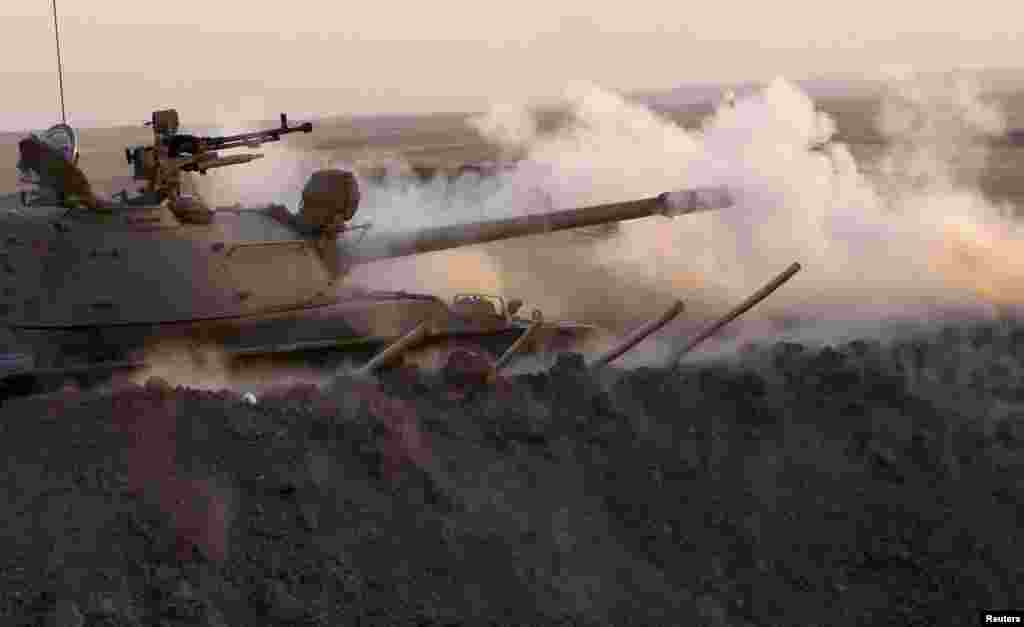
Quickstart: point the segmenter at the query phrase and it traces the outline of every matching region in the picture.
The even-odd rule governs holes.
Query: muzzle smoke
[[[588,84],[570,84],[563,101],[565,124],[544,131],[528,107],[502,106],[470,121],[482,138],[503,152],[526,155],[515,167],[494,177],[437,178],[425,183],[398,174],[380,183],[362,182],[366,194],[355,222],[372,221],[376,232],[413,229],[649,196],[665,191],[710,185],[728,185],[737,200],[733,208],[670,220],[652,219],[623,223],[616,237],[589,239],[567,233],[477,247],[357,268],[351,280],[377,288],[446,292],[470,289],[520,296],[541,307],[549,318],[568,317],[603,323],[619,331],[656,314],[675,298],[684,298],[689,308],[673,335],[684,334],[748,295],[794,260],[805,266],[799,276],[729,330],[733,343],[780,332],[825,341],[881,332],[882,326],[956,315],[991,315],[993,305],[1014,306],[1024,298],[1020,285],[1024,274],[1020,230],[977,190],[976,180],[987,160],[986,137],[1004,131],[1004,115],[984,100],[966,76],[949,75],[936,80],[909,76],[891,81],[877,124],[888,142],[879,163],[858,163],[847,146],[833,140],[837,125],[798,88],[780,77],[756,93],[723,104],[697,129],[687,129],[638,104]],[[309,156],[263,179],[277,189],[300,189],[307,171],[326,164]],[[251,186],[253,171],[246,169],[243,198],[260,194],[272,186]],[[263,169],[286,160],[264,159]]]

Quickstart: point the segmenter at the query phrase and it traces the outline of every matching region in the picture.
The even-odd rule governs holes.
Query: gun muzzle
[[[312,131],[312,124],[308,122],[303,123],[296,127],[289,128],[288,124],[287,115],[281,112],[280,117],[281,125],[280,130],[292,132],[297,131],[308,133]]]
[[[733,206],[733,197],[726,187],[714,187],[696,188],[662,193],[658,198],[665,208],[663,214],[670,217],[691,213],[721,209]]]

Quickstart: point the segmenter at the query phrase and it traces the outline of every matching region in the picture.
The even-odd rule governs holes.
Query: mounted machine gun
[[[217,151],[239,148],[256,148],[264,143],[280,141],[281,136],[297,132],[310,133],[314,127],[308,122],[289,128],[287,117],[283,112],[280,116],[281,125],[277,128],[235,135],[208,137],[179,133],[179,117],[175,108],[153,112],[151,121],[145,124],[153,128],[154,140],[152,146],[137,146],[125,149],[126,161],[134,167],[133,178],[146,183],[144,191],[150,202],[168,200],[174,205],[182,196],[182,172],[197,172],[202,175],[215,168],[246,163],[262,158],[262,154],[249,154],[220,156]]]

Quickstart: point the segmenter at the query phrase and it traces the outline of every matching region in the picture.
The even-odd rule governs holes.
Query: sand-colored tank
[[[77,164],[78,140],[74,129],[62,124],[20,142],[19,172],[36,187],[32,192],[0,197],[0,377],[100,372],[141,363],[154,343],[166,340],[214,343],[236,356],[386,345],[426,321],[426,345],[454,338],[499,338],[509,345],[532,324],[503,299],[469,294],[450,304],[433,295],[367,291],[345,286],[345,274],[355,265],[498,240],[661,215],[672,216],[728,206],[728,194],[720,189],[670,191],[651,198],[431,229],[382,239],[351,225],[360,201],[358,179],[348,171],[326,170],[314,173],[305,186],[297,215],[282,206],[216,208],[182,191],[185,176],[259,159],[259,154],[221,155],[219,151],[258,146],[296,132],[312,132],[312,123],[290,126],[282,113],[280,127],[228,137],[202,137],[179,133],[177,111],[165,109],[152,115],[153,144],[126,149],[126,158],[141,188],[114,198],[99,197]],[[546,321],[539,345],[586,332],[590,326]]]

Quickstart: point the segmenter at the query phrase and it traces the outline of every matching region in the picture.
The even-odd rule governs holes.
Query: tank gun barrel
[[[369,241],[363,250],[356,249],[349,252],[351,264],[359,264],[389,258],[414,255],[494,241],[661,215],[670,217],[697,212],[715,210],[732,206],[732,199],[727,189],[720,187],[710,187],[668,192],[649,198],[495,220],[424,229],[413,233]]]

